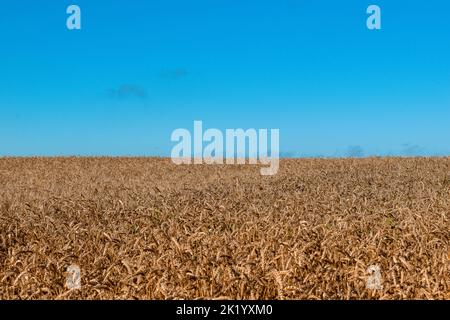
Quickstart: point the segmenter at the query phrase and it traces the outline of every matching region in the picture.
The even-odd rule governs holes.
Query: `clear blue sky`
[[[280,150],[286,156],[343,156],[354,153],[372,155],[450,155],[450,2],[446,0],[409,1],[361,0],[326,1],[322,0],[210,0],[94,1],[80,0],[66,1],[4,0],[0,6],[0,155],[169,155],[173,144],[169,136],[175,128],[192,128],[194,120],[202,120],[205,128],[280,128]],[[372,32],[366,28],[366,7],[375,3],[382,8],[382,30]],[[80,5],[82,12],[82,30],[69,31],[66,27],[66,7],[71,4]]]

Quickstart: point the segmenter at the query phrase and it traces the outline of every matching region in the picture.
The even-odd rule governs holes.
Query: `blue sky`
[[[204,128],[280,128],[280,148],[284,156],[411,155],[450,155],[450,2],[445,0],[410,1],[352,0],[333,1],[313,0],[241,1],[219,0],[85,1],[30,1],[2,1],[0,8],[0,156],[60,155],[169,155],[174,143],[170,141],[171,132],[178,127],[192,129],[194,120],[202,120]],[[380,5],[382,12],[382,30],[371,31],[366,28],[366,8],[371,4]],[[82,29],[70,31],[66,27],[66,7],[71,4],[79,5],[82,12]]]

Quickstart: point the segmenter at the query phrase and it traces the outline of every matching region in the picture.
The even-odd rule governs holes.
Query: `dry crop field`
[[[291,299],[402,299],[406,298],[437,299],[450,298],[449,267],[450,158],[290,159],[281,160],[279,173],[274,176],[261,176],[256,165],[224,166],[199,165],[177,166],[162,158],[0,158],[0,299],[176,299],[180,298]],[[81,288],[69,290],[66,286],[66,269],[74,263],[81,268]],[[370,265],[379,265],[382,283],[380,290],[366,288],[367,270]]]

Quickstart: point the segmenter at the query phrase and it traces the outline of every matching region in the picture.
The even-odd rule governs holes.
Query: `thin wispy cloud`
[[[425,148],[421,146],[415,144],[405,143],[403,146],[402,154],[406,156],[419,156],[424,154],[425,152]]]
[[[284,151],[280,152],[280,157],[283,158],[293,158],[297,156],[297,152],[293,151]]]
[[[355,146],[349,146],[347,150],[347,155],[348,157],[357,158],[364,157],[364,151],[362,147],[358,145],[353,145]]]
[[[130,98],[137,98],[144,99],[146,98],[148,94],[146,89],[138,85],[134,84],[123,84],[117,88],[111,89],[108,90],[108,96],[113,99],[118,99],[120,100]]]
[[[170,79],[178,79],[184,77],[188,75],[188,71],[184,68],[179,67],[181,68],[169,69],[162,69],[159,74],[159,75],[161,78]]]

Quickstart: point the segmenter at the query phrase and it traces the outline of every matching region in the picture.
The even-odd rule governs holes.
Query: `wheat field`
[[[281,159],[279,174],[272,176],[261,176],[256,165],[175,165],[167,158],[0,158],[0,299],[450,299],[449,268],[450,158],[291,159]],[[78,265],[81,272],[81,288],[67,288],[67,270],[70,265]],[[373,289],[367,286],[371,265],[380,269],[381,286]]]

